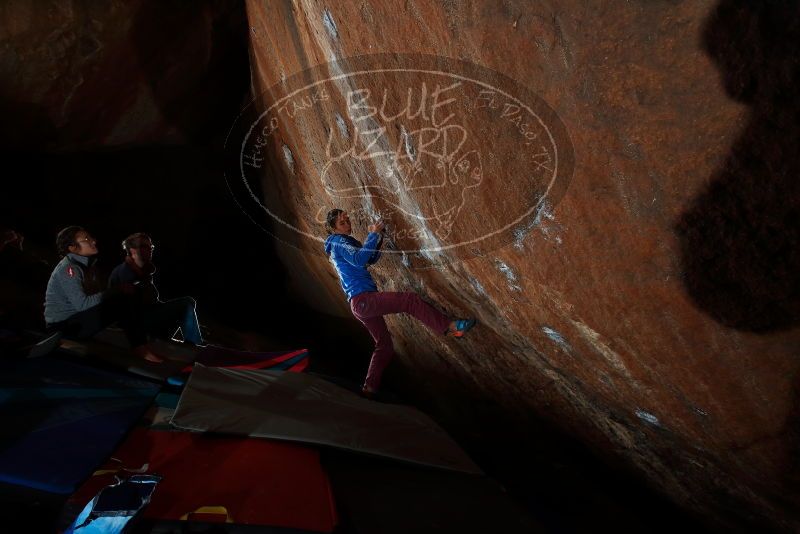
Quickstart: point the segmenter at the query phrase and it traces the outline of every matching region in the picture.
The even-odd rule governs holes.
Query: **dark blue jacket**
[[[150,305],[160,303],[160,298],[159,293],[154,283],[153,274],[156,270],[152,263],[140,268],[135,264],[130,256],[111,272],[109,279],[109,288],[114,288],[126,284],[133,284],[135,287],[135,294],[141,305]]]
[[[325,242],[325,252],[331,259],[339,276],[342,288],[347,296],[348,301],[360,293],[371,291],[377,291],[377,287],[367,267],[377,262],[380,257],[379,247],[382,241],[382,234],[374,233],[369,233],[364,245],[351,236],[342,234],[330,234]]]

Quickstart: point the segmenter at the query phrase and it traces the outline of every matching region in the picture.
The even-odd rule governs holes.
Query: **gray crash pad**
[[[385,404],[367,400],[347,390],[314,376],[291,372],[214,368],[196,364],[180,399],[171,423],[176,427],[190,431],[215,432],[316,444],[478,475],[482,472],[456,443],[430,418],[416,409],[406,406]]]

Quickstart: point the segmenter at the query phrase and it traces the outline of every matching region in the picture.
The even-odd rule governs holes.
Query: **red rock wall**
[[[553,109],[565,127],[574,150],[574,167],[564,196],[546,205],[504,245],[470,252],[436,252],[437,266],[421,270],[427,259],[389,255],[372,270],[382,290],[417,290],[457,315],[474,314],[481,323],[472,336],[460,342],[434,337],[421,325],[401,316],[388,319],[403,365],[420,378],[433,371],[515,410],[545,414],[609,456],[621,457],[678,502],[724,522],[764,521],[783,528],[798,528],[797,351],[797,259],[796,186],[779,176],[795,176],[797,159],[783,140],[763,124],[775,92],[752,98],[741,69],[784,71],[772,47],[749,53],[747,44],[771,37],[757,33],[765,15],[742,4],[705,2],[419,2],[414,0],[353,3],[247,1],[253,84],[263,111],[279,97],[281,81],[318,64],[374,53],[420,53],[466,60],[501,73],[531,90]],[[360,205],[334,197],[321,179],[327,135],[336,125],[279,115],[278,129],[269,142],[262,177],[265,197],[302,231],[324,236],[318,212],[342,202],[351,211]],[[321,255],[286,247],[280,248],[298,289],[312,306],[341,315],[349,314],[332,268]],[[472,196],[468,213],[479,215],[453,231],[468,232],[473,225],[498,223],[522,201],[513,185],[498,187],[499,172],[485,173],[485,184],[491,191]],[[514,166],[523,155],[516,136],[482,133],[477,118],[469,130]],[[346,171],[372,179],[380,169],[372,162],[352,164]],[[332,94],[324,109],[348,117],[343,94]],[[392,224],[406,229],[419,223],[397,215]],[[361,82],[377,92],[386,81],[378,77]],[[357,220],[355,235],[364,237],[365,223]],[[747,147],[764,145],[760,157]],[[766,227],[767,212],[779,215]],[[354,126],[344,120],[343,136]]]

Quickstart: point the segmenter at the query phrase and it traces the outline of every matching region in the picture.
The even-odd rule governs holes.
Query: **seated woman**
[[[127,284],[135,286],[135,297],[142,314],[142,320],[145,331],[152,336],[171,338],[179,327],[184,343],[201,346],[203,341],[196,313],[196,301],[190,297],[183,297],[162,302],[153,280],[153,275],[156,269],[152,261],[152,255],[155,247],[150,236],[144,233],[134,233],[122,241],[122,248],[126,255],[125,260],[113,270],[109,279],[109,288],[122,287]]]
[[[95,239],[82,227],[70,226],[60,231],[56,240],[57,249],[62,258],[53,271],[47,285],[44,316],[48,331],[60,331],[66,337],[77,339],[88,339],[115,321],[120,321],[134,353],[148,361],[158,363],[164,361],[147,346],[146,334],[132,298],[133,286],[126,286],[113,290],[104,291],[96,272],[95,257],[98,252]]]

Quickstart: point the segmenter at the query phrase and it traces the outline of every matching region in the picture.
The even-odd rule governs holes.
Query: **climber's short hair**
[[[336,222],[338,217],[344,210],[338,208],[334,208],[327,213],[326,220],[326,229],[328,232],[328,234],[333,234],[336,227]]]

